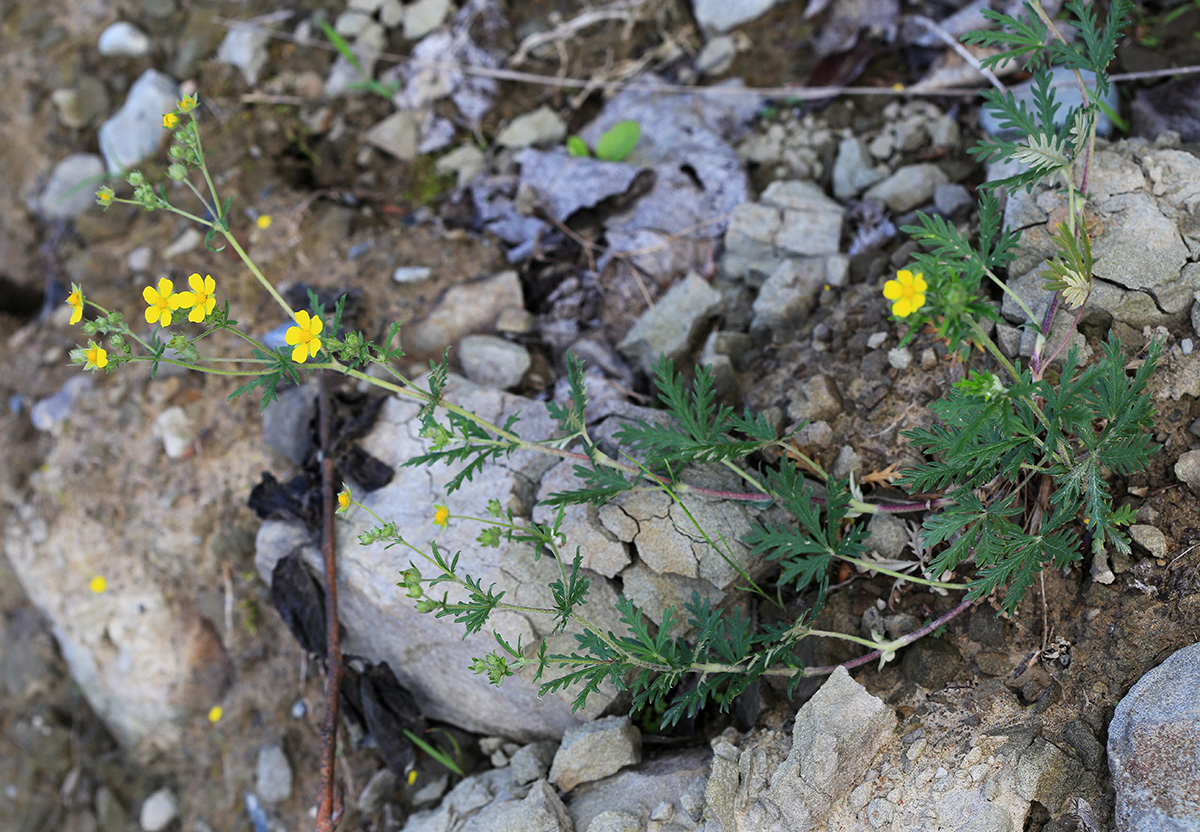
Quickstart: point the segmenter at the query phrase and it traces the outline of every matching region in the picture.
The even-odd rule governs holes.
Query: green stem
[[[843,555],[834,555],[842,560],[863,568],[909,582],[933,587],[954,590],[964,590],[969,589],[967,585],[925,579],[889,569],[870,561]]]

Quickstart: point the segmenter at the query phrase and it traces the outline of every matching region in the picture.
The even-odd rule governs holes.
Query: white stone
[[[39,199],[40,212],[48,219],[66,219],[79,216],[96,203],[95,193],[101,182],[104,172],[104,164],[101,158],[92,154],[73,154],[66,157],[56,165]]]
[[[404,38],[411,40],[416,40],[422,38],[442,25],[451,12],[450,0],[418,0],[405,8],[403,24]]]
[[[118,21],[105,28],[98,40],[98,50],[101,55],[107,57],[142,57],[149,53],[151,44],[148,36],[141,30],[127,21]]]
[[[139,823],[144,832],[159,832],[167,827],[179,814],[178,799],[171,789],[164,787],[150,795],[142,805],[139,817]]]
[[[425,282],[431,275],[433,270],[429,267],[419,266],[407,266],[405,267],[398,267],[393,273],[393,279],[398,283],[403,284]]]
[[[162,114],[175,110],[175,104],[179,96],[179,86],[172,78],[154,69],[147,69],[133,84],[121,109],[101,126],[98,136],[99,147],[111,174],[119,174],[135,166],[150,155],[155,154],[168,131],[162,129]]]

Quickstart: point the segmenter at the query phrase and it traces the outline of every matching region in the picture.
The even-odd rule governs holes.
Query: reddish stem
[[[334,536],[335,499],[334,466],[331,450],[329,403],[324,374],[322,374],[319,402],[319,436],[321,451],[323,524],[322,531],[322,548],[325,582],[325,606],[328,664],[324,696],[325,706],[324,720],[321,732],[321,751],[315,828],[317,832],[332,832],[342,815],[341,796],[336,786],[334,769],[337,740],[337,726],[340,686],[343,670],[338,621],[336,555]]]

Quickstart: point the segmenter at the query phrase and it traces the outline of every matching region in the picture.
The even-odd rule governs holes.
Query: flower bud
[[[167,170],[167,176],[174,181],[181,181],[187,177],[187,170],[185,166],[178,163],[174,163],[169,166]]]

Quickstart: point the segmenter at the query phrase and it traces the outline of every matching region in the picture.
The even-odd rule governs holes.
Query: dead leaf
[[[864,485],[891,485],[895,480],[899,479],[902,475],[898,468],[898,463],[891,463],[885,469],[873,471],[860,479],[860,483]]]

